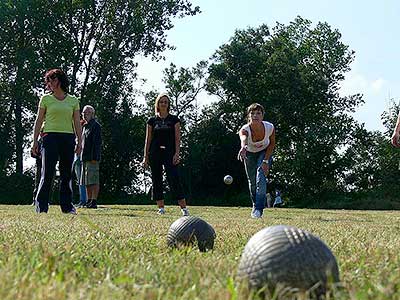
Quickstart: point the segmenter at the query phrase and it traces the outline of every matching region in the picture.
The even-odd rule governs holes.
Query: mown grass
[[[343,288],[330,295],[330,299],[400,299],[400,211],[355,211],[333,210],[281,209],[267,210],[263,220],[250,219],[250,208],[191,207],[191,214],[201,217],[213,226],[217,234],[214,251],[201,254],[195,247],[178,250],[172,250],[166,247],[166,235],[170,224],[181,215],[177,207],[167,207],[167,214],[161,217],[155,214],[155,206],[118,206],[114,205],[94,210],[82,209],[77,216],[61,214],[58,207],[52,206],[48,214],[36,215],[31,206],[0,206],[0,299],[201,299],[258,299],[236,282],[236,272],[242,250],[250,237],[264,227],[279,224],[287,224],[307,230],[320,237],[332,250],[338,261]]]

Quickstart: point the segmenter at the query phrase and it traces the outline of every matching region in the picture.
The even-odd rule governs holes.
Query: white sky
[[[206,60],[222,45],[228,42],[233,35],[235,30],[258,26],[264,23],[272,27],[278,22],[287,24],[298,16],[311,20],[315,26],[319,21],[326,22],[341,32],[343,42],[356,52],[356,61],[351,65],[352,69],[347,75],[341,90],[342,95],[360,93],[364,95],[365,104],[359,108],[355,114],[356,119],[364,123],[369,130],[384,130],[380,118],[381,113],[388,109],[389,97],[400,101],[400,80],[398,76],[400,68],[400,41],[398,31],[400,27],[400,2],[393,0],[372,1],[366,0],[337,0],[333,1],[321,0],[308,0],[298,1],[282,0],[278,1],[264,0],[198,0],[191,3],[199,6],[202,11],[199,15],[174,21],[176,26],[168,33],[168,42],[176,47],[176,51],[169,51],[165,53],[166,61],[155,62],[145,59],[139,61],[139,76],[148,80],[145,88],[154,88],[160,91],[164,90],[164,86],[161,81],[162,77],[162,71],[172,62],[179,67],[193,67],[201,60]],[[203,95],[202,102],[211,101]]]

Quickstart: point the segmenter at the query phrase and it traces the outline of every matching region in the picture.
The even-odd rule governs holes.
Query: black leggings
[[[68,212],[73,209],[72,200],[72,185],[71,181],[72,173],[72,165],[74,156],[75,138],[75,134],[63,133],[49,133],[43,137],[43,146],[41,151],[42,161],[41,178],[36,197],[36,208],[37,212],[48,212],[48,207],[49,197],[52,185],[53,178],[57,161],[59,160],[60,184],[60,204],[62,212]]]
[[[167,180],[172,194],[173,199],[179,200],[184,199],[184,195],[182,185],[181,183],[177,165],[173,165],[173,154],[169,153],[165,149],[161,149],[149,155],[149,164],[151,169],[152,185],[153,183],[152,194],[153,201],[164,200],[163,195],[163,185],[162,166],[164,166],[166,173]]]

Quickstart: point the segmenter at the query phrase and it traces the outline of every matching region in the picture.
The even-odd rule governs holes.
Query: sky
[[[332,1],[324,0],[305,0],[299,1],[281,0],[277,1],[265,0],[192,0],[193,5],[198,5],[203,13],[197,15],[174,20],[174,28],[167,33],[167,42],[177,48],[173,51],[164,52],[165,61],[155,62],[145,58],[139,60],[138,75],[148,80],[144,88],[164,91],[165,87],[162,81],[163,71],[172,62],[179,67],[194,67],[200,60],[206,60],[213,55],[218,48],[229,41],[236,29],[244,29],[267,24],[270,28],[275,26],[276,22],[288,24],[298,16],[312,21],[313,26],[320,22],[326,22],[334,29],[338,29],[342,36],[342,41],[355,51],[355,60],[351,65],[351,71],[346,74],[346,79],[342,82],[340,94],[345,95],[359,93],[363,94],[364,104],[358,108],[354,115],[357,120],[363,123],[368,130],[384,130],[380,117],[383,112],[389,109],[390,99],[400,102],[400,58],[400,39],[399,35],[400,23],[400,1],[390,0],[373,1],[369,0],[336,0]],[[211,102],[213,98],[203,94],[201,101],[205,103]]]

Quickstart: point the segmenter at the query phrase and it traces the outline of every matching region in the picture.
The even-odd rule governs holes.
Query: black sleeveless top
[[[176,150],[175,143],[175,124],[180,123],[180,119],[174,115],[168,114],[166,118],[162,118],[158,116],[151,117],[146,123],[152,127],[152,138],[149,151],[150,153],[154,153],[155,151],[159,151],[160,149],[164,149],[172,154],[174,154]]]

